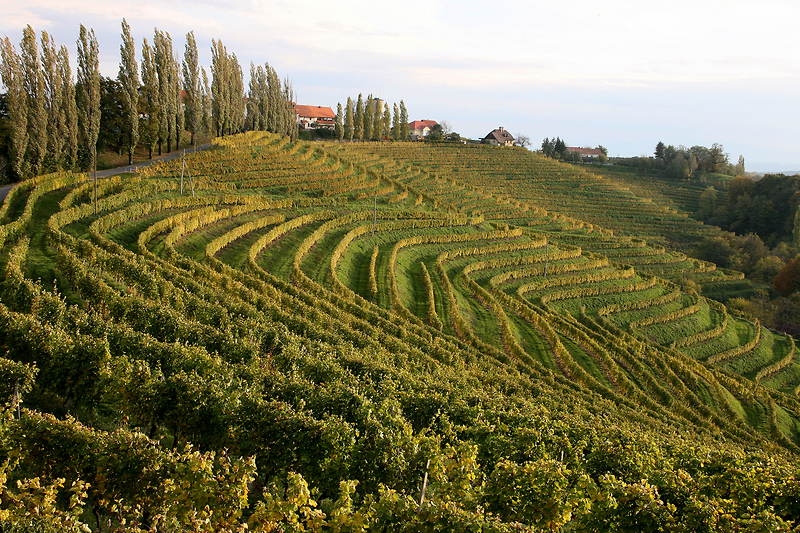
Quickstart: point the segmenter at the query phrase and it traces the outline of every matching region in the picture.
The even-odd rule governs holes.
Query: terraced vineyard
[[[170,163],[99,183],[97,203],[85,176],[57,175],[18,185],[3,206],[3,387],[23,392],[20,420],[6,420],[7,454],[20,460],[10,477],[79,483],[73,521],[95,514],[97,524],[175,527],[270,531],[301,523],[309,530],[434,530],[700,530],[769,527],[788,529],[800,512],[800,489],[796,460],[800,438],[800,372],[793,340],[726,312],[725,307],[681,287],[685,275],[724,285],[742,277],[669,250],[675,242],[692,242],[715,231],[601,178],[517,149],[408,143],[306,144],[255,132],[222,140],[213,149]]]

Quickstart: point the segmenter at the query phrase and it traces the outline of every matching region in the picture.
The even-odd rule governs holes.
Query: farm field
[[[87,523],[169,528],[192,521],[195,530],[279,530],[298,523],[310,531],[417,530],[555,531],[732,530],[800,526],[800,481],[797,463],[800,441],[800,368],[794,340],[727,312],[725,306],[684,286],[688,277],[721,287],[742,283],[742,274],[687,257],[682,251],[719,231],[686,217],[690,195],[643,183],[635,187],[518,149],[422,143],[303,143],[263,132],[220,138],[210,150],[99,182],[96,196],[85,175],[55,174],[17,185],[1,208],[3,380],[10,415],[4,421],[10,480],[54,482],[62,500],[71,487],[81,487],[73,516]]]

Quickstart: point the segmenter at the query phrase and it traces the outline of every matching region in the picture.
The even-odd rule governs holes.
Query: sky
[[[140,60],[142,38],[151,39],[155,28],[171,33],[176,53],[183,53],[186,32],[194,31],[202,64],[210,72],[210,40],[219,40],[240,59],[247,83],[250,62],[272,65],[281,77],[290,78],[299,104],[329,106],[370,93],[391,103],[404,101],[411,119],[446,120],[462,137],[481,138],[497,127],[528,136],[536,148],[545,137],[560,137],[570,146],[605,146],[610,156],[652,155],[658,141],[677,146],[722,144],[734,164],[742,154],[749,172],[800,172],[800,56],[795,35],[800,18],[800,2],[779,0],[718,0],[522,1],[426,0],[421,2],[374,0],[295,0],[169,1],[1,0],[4,16],[0,18],[0,34],[19,44],[24,26],[52,34],[57,45],[67,45],[73,65],[80,24],[94,29],[99,43],[101,74],[117,76],[122,18],[130,24]]]

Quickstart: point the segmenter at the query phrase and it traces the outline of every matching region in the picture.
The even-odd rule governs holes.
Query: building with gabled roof
[[[513,146],[514,144],[514,137],[502,127],[498,127],[498,128],[489,133],[483,140],[487,143],[492,145]]]
[[[426,119],[424,120],[417,120],[409,123],[409,135],[411,139],[417,139],[422,138],[428,136],[432,128],[437,125],[437,121],[431,120]]]
[[[301,130],[312,130],[321,128],[328,129],[334,129],[335,125],[335,114],[330,107],[303,105],[295,104],[295,109],[298,125]]]

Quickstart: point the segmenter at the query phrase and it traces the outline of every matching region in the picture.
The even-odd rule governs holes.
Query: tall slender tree
[[[245,107],[246,105],[244,90],[244,81],[242,68],[237,58],[236,54],[231,54],[228,61],[230,72],[230,80],[231,88],[229,93],[231,114],[231,121],[230,123],[231,133],[238,133],[244,130],[246,111]]]
[[[199,67],[198,50],[193,32],[190,31],[186,36],[184,59],[182,68],[183,74],[185,96],[184,105],[187,129],[191,132],[192,143],[196,148],[197,140],[197,134],[202,128],[202,91]]]
[[[400,100],[400,116],[399,118],[400,140],[407,140],[409,134],[409,130],[408,113],[403,100]]]
[[[355,105],[354,128],[354,138],[359,139],[363,139],[364,123],[363,101],[361,93],[359,93],[357,101]]]
[[[37,35],[29,24],[23,31],[23,38],[21,44],[21,55],[23,78],[23,85],[27,96],[28,126],[29,141],[28,146],[28,155],[33,175],[42,174],[42,167],[47,151],[48,138],[47,115],[45,104],[46,98],[44,94],[44,80],[39,56]]]
[[[381,138],[384,140],[389,140],[391,133],[391,114],[389,108],[388,103],[385,103],[382,117],[382,121],[381,126],[382,126],[381,133]]]
[[[348,141],[352,141],[354,134],[354,123],[353,104],[352,99],[348,97],[345,111],[344,128],[344,136]]]
[[[202,78],[203,82],[202,89],[202,122],[204,134],[208,136],[213,135],[212,107],[213,107],[209,80],[205,68],[201,67]]]
[[[344,138],[343,115],[342,106],[340,102],[337,105],[337,112],[335,117],[334,130],[334,134],[336,139],[340,141]]]
[[[122,106],[125,119],[124,126],[125,140],[128,156],[128,163],[132,165],[134,152],[139,141],[139,82],[138,67],[135,56],[135,44],[130,32],[130,27],[123,17],[122,26],[122,43],[120,47],[121,58],[118,79],[121,88]]]
[[[399,109],[397,103],[393,103],[393,111],[391,131],[391,136],[394,141],[399,140],[400,136],[400,118]]]
[[[282,97],[281,82],[275,70],[267,64],[266,66],[267,72],[268,94],[268,125],[267,130],[271,132],[276,133],[283,129],[283,115],[280,104]]]
[[[159,137],[158,144],[160,156],[162,152],[162,144],[166,142],[167,152],[171,151],[171,142],[176,134],[176,113],[175,80],[176,76],[172,42],[171,36],[166,32],[155,29],[154,40],[154,56],[159,88]]]
[[[247,122],[251,130],[256,131],[261,129],[260,121],[261,117],[259,112],[258,99],[258,73],[255,65],[251,60],[250,67],[250,78],[247,103]]]
[[[363,127],[362,140],[371,140],[372,136],[374,121],[373,99],[371,94],[369,94],[364,102],[363,121]]]
[[[64,164],[63,149],[67,135],[65,129],[66,119],[62,103],[63,95],[62,78],[59,74],[58,63],[58,55],[53,38],[46,31],[42,31],[41,38],[41,50],[44,98],[47,118],[47,156],[45,160],[45,167],[55,170],[61,170]]]
[[[183,86],[180,62],[177,55],[173,55],[172,60],[172,64],[171,75],[172,81],[171,85],[173,93],[174,103],[175,131],[175,146],[176,150],[180,148],[180,144],[181,138],[185,130],[185,115],[183,105]]]
[[[7,89],[7,100],[9,117],[11,125],[9,150],[13,172],[19,180],[28,176],[28,165],[25,159],[29,136],[27,129],[28,118],[27,99],[23,81],[22,63],[16,51],[9,38],[5,37],[0,43],[0,54],[2,58],[0,65],[0,73],[3,83]]]
[[[216,136],[222,136],[226,134],[229,128],[230,120],[230,80],[227,51],[221,41],[212,40],[212,61],[211,70],[212,76],[211,87],[212,109],[212,119],[214,131]]]
[[[99,62],[99,46],[93,29],[88,30],[80,24],[80,34],[77,42],[78,60],[76,100],[78,104],[78,113],[82,144],[89,153],[91,158],[91,169],[96,164],[96,148],[100,124],[100,85]]]
[[[63,167],[71,169],[77,168],[78,160],[78,136],[79,130],[76,97],[76,87],[72,75],[69,59],[69,55],[66,46],[61,45],[57,59],[57,73],[61,80],[62,94],[61,102],[64,119],[64,134]]]
[[[140,131],[142,142],[147,146],[149,156],[152,160],[152,153],[159,140],[160,124],[160,117],[159,108],[160,102],[158,76],[155,61],[155,52],[146,39],[143,39],[141,68],[142,78],[141,100],[140,111],[143,115],[143,119],[140,124]]]
[[[382,120],[382,116],[383,112],[381,99],[377,98],[372,99],[373,113],[373,117],[372,134],[371,138],[374,140],[378,140],[381,138]]]

